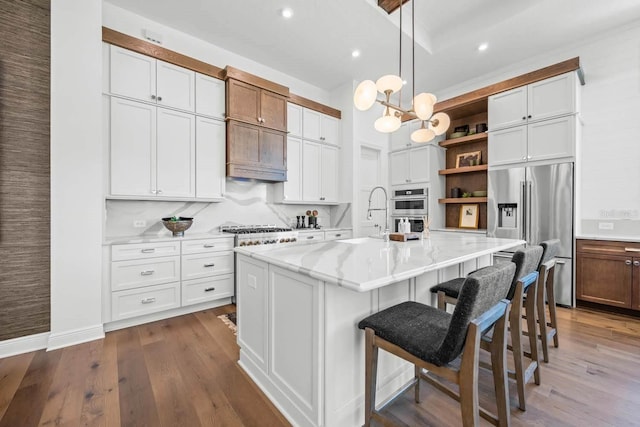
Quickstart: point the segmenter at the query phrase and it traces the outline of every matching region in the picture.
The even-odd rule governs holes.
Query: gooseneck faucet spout
[[[381,186],[375,186],[370,192],[368,202],[367,219],[371,220],[372,216],[371,211],[380,211],[384,210],[385,214],[385,228],[383,236],[386,242],[389,237],[388,212],[388,196],[385,188]],[[384,192],[385,202],[384,208],[372,208],[371,205],[373,193],[378,189],[380,189]]]

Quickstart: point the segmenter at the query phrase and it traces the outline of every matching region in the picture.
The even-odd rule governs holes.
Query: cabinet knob
[[[526,158],[528,157],[524,156],[523,155],[522,160],[526,160]]]
[[[532,117],[532,115],[528,115],[528,118],[531,119]]]
[[[630,260],[626,260],[625,262],[625,266],[626,265],[628,266],[632,264],[632,261]]]
[[[152,100],[155,100],[156,98],[156,96],[152,94],[151,97]]]
[[[636,266],[640,266],[640,261],[637,261],[637,260],[633,262],[633,265]]]
[[[153,194],[156,194],[158,192],[156,190],[152,189],[149,191]]]
[[[526,120],[526,116],[524,116],[523,115],[522,120]]]

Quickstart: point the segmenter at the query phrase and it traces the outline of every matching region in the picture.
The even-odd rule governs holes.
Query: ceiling
[[[105,0],[117,6],[194,36],[288,74],[326,90],[330,90],[351,80],[376,79],[383,74],[398,73],[399,43],[398,10],[389,16],[377,4],[377,0],[241,0],[221,1],[185,0]],[[403,7],[403,77],[411,83],[411,5],[415,2],[415,50],[416,90],[434,92],[534,56],[538,56],[564,45],[576,43],[606,31],[640,20],[640,0],[603,0],[413,0]],[[279,13],[285,7],[292,8],[294,16],[286,21]],[[476,47],[483,42],[490,44],[486,51],[480,53]],[[361,57],[353,58],[350,53],[355,49],[361,50]]]

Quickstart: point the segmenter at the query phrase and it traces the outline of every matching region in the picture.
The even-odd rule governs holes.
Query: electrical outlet
[[[614,224],[610,222],[599,222],[598,224],[598,228],[601,230],[613,230],[614,228]]]
[[[144,220],[135,220],[133,223],[133,227],[136,228],[141,228],[146,227],[146,221]]]

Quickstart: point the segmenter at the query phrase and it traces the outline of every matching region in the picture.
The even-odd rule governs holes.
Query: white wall
[[[86,0],[82,1],[52,0],[51,5],[51,334],[49,340],[49,349],[60,347],[99,338],[104,336],[101,321],[101,257],[102,229],[101,225],[103,204],[102,194],[101,101],[101,0]]]
[[[586,80],[586,85],[582,87],[582,118],[584,122],[579,161],[582,172],[577,188],[579,192],[578,225],[582,232],[615,235],[640,235],[640,171],[638,163],[640,152],[638,140],[640,133],[640,121],[637,116],[640,109],[640,22],[596,37],[573,46],[565,46],[547,54],[480,77],[440,92],[439,99],[445,99],[521,74],[574,57],[579,56]],[[610,231],[597,230],[597,222],[602,219],[615,222],[615,229]]]
[[[281,72],[207,42],[153,21],[106,2],[103,5],[103,22],[104,26],[137,38],[144,39],[142,30],[147,29],[163,35],[163,47],[203,61],[221,68],[230,65],[261,77],[289,87],[291,92],[318,102],[329,105],[329,93],[321,89]]]

